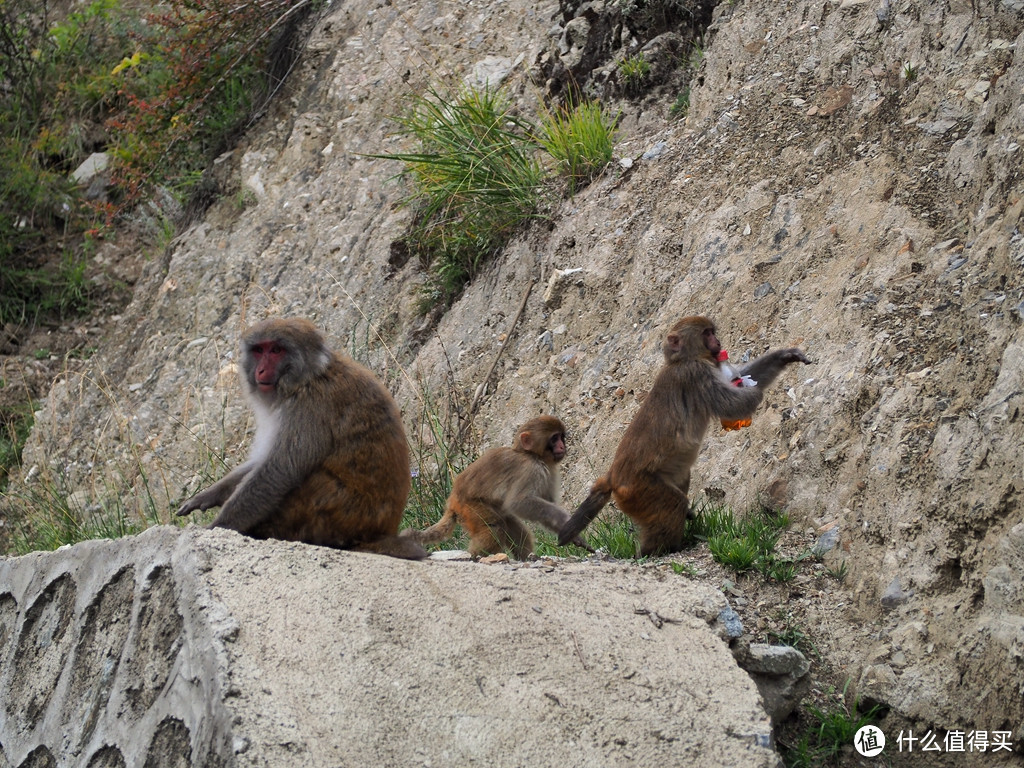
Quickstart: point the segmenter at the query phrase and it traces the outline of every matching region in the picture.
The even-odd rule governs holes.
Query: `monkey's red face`
[[[249,351],[252,358],[252,374],[253,382],[259,391],[269,393],[274,391],[281,374],[282,363],[287,354],[287,350],[279,343],[273,340],[257,341],[251,345]]]
[[[716,361],[721,350],[721,345],[718,339],[714,327],[703,329],[702,336],[703,342],[705,346],[714,358]]]
[[[555,433],[549,438],[548,445],[548,450],[551,452],[555,462],[559,462],[564,458],[566,451],[565,438],[564,433]]]

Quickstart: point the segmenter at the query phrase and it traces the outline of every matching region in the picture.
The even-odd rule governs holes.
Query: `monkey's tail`
[[[559,532],[558,545],[563,546],[573,541],[598,514],[611,498],[611,485],[607,474],[594,483],[588,496],[563,526]]]
[[[438,543],[451,537],[456,523],[456,513],[450,506],[446,506],[444,514],[434,525],[422,530],[406,529],[401,532],[401,536],[413,539],[419,543],[425,545]]]
[[[401,534],[387,536],[371,542],[365,542],[349,547],[356,551],[369,552],[409,560],[420,560],[429,556],[426,551],[414,537],[403,535],[405,531]]]

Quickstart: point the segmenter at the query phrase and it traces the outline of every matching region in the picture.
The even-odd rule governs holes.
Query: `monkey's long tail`
[[[575,511],[559,532],[558,545],[563,546],[573,541],[588,525],[608,502],[611,496],[611,484],[607,475],[594,482],[588,497]]]
[[[356,551],[369,552],[409,560],[419,560],[427,558],[428,554],[414,537],[399,534],[384,537],[372,542],[366,542],[350,547]]]
[[[421,544],[435,544],[445,540],[452,536],[456,522],[456,514],[452,508],[446,506],[445,512],[437,523],[423,530],[406,529],[401,532],[402,536],[412,538]]]

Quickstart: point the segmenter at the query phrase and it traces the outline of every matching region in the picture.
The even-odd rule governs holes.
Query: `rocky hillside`
[[[114,493],[166,510],[217,468],[215,455],[235,464],[245,452],[250,422],[233,375],[235,341],[243,325],[270,314],[305,314],[392,384],[415,441],[426,436],[425,414],[439,407],[455,413],[481,393],[471,432],[481,447],[507,442],[512,426],[540,411],[556,412],[572,430],[564,484],[567,503],[575,503],[606,464],[659,365],[661,336],[674,318],[698,312],[714,316],[733,360],[781,345],[802,345],[816,364],[786,374],[748,430],[711,435],[696,468],[696,486],[742,510],[764,495],[785,506],[800,531],[838,535],[825,564],[849,569],[840,597],[815,606],[813,630],[854,689],[891,707],[895,720],[918,728],[1012,730],[1018,750],[1024,738],[1024,528],[1019,510],[1024,482],[1024,261],[1024,149],[1024,8],[1018,0],[921,3],[884,0],[738,0],[695,11],[681,38],[701,32],[703,58],[691,82],[689,115],[677,121],[669,111],[684,85],[669,67],[647,93],[626,99],[616,86],[613,61],[636,45],[671,51],[657,29],[630,20],[626,3],[471,3],[354,1],[328,6],[277,109],[216,167],[224,197],[159,257],[144,264],[130,305],[94,356],[55,381],[25,453],[28,484],[60,478],[88,499]],[[367,156],[402,149],[388,117],[433,82],[501,80],[527,111],[574,79],[623,109],[614,164],[602,177],[521,234],[446,312],[423,317],[417,300],[423,267],[397,247],[410,223],[396,164]],[[522,318],[512,324],[531,284]]]

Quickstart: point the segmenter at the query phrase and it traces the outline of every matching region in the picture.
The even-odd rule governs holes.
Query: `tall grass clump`
[[[24,405],[5,410],[0,410],[0,491],[7,487],[9,475],[19,466],[22,450],[30,432],[34,417],[32,403],[27,401]],[[5,383],[0,378],[0,388]]]
[[[86,491],[72,491],[65,476],[37,477],[13,494],[5,495],[2,503],[4,515],[10,523],[9,543],[11,554],[20,555],[35,551],[50,551],[66,545],[93,539],[114,539],[139,533],[149,527],[162,523],[160,510],[167,508],[167,502],[157,502],[144,474],[140,492],[126,492],[119,482],[101,489],[98,496]]]
[[[544,190],[545,173],[538,158],[533,125],[513,113],[509,101],[496,90],[467,88],[449,97],[435,89],[414,98],[410,113],[395,119],[400,127],[399,134],[409,137],[419,145],[417,152],[375,155],[401,161],[412,180],[412,191],[402,202],[416,213],[416,223],[408,241],[430,267],[436,298],[449,302],[478,271],[485,260],[500,248],[523,222],[537,215]]]
[[[584,101],[574,107],[542,112],[539,133],[539,142],[554,160],[559,173],[568,180],[570,195],[574,193],[591,181],[611,162],[613,156],[614,136],[619,115],[610,115],[598,101]]]
[[[402,523],[403,528],[423,529],[438,521],[442,515],[455,478],[471,461],[468,448],[453,417],[460,410],[452,400],[440,401],[427,387],[421,387],[420,416],[415,431],[410,434],[412,484]],[[455,537],[438,545],[437,549],[461,548],[466,542],[464,531],[457,529]]]

